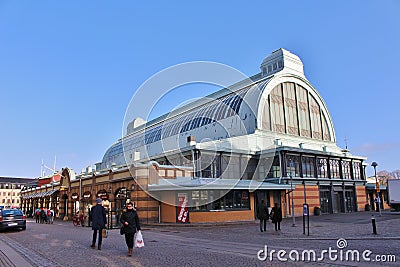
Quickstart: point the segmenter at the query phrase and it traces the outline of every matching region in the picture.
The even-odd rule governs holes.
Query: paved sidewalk
[[[24,267],[28,267],[33,266],[27,261],[19,254],[12,248],[9,246],[4,242],[0,240],[0,266],[5,267],[18,267],[22,266]]]
[[[318,251],[331,247],[336,249],[339,239],[347,243],[346,249],[356,249],[360,251],[371,250],[374,255],[394,255],[400,260],[400,255],[397,249],[400,238],[400,213],[384,211],[380,217],[378,213],[370,212],[361,212],[342,214],[333,214],[310,217],[310,236],[303,235],[302,218],[296,216],[296,227],[292,227],[292,218],[285,218],[282,223],[282,231],[275,232],[272,222],[268,223],[266,232],[259,232],[259,220],[248,222],[232,222],[221,224],[147,224],[143,223],[142,228],[145,237],[146,247],[142,249],[134,250],[135,256],[130,258],[126,257],[126,247],[124,241],[124,237],[120,235],[118,229],[110,230],[109,236],[104,242],[102,251],[93,250],[89,247],[92,234],[91,227],[74,227],[71,222],[57,220],[51,225],[36,224],[33,220],[28,219],[27,232],[9,232],[0,235],[0,267],[19,266],[33,267],[86,266],[108,266],[113,267],[136,266],[266,266],[266,262],[257,260],[257,252],[267,245],[270,249],[295,250],[301,251],[310,249]],[[343,266],[343,262],[292,262],[291,266]],[[353,262],[346,266],[383,266],[373,262]],[[375,216],[378,234],[374,235],[372,231],[371,216]],[[268,262],[268,266],[282,266],[282,262]],[[394,262],[385,262],[385,266],[400,266]],[[42,242],[45,238],[49,242]]]

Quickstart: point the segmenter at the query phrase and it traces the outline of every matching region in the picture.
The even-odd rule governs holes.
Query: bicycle
[[[80,225],[80,223],[78,215],[74,215],[72,218],[73,225],[76,226]]]
[[[72,221],[74,226],[79,226],[80,224],[83,228],[84,224],[84,217],[83,215],[79,215],[77,214],[72,217]]]

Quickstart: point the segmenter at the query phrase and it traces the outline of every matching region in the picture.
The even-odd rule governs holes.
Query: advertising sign
[[[74,193],[71,195],[71,199],[74,200],[78,200],[79,196],[78,193]]]
[[[186,193],[178,193],[178,209],[177,218],[177,222],[184,223],[188,222],[188,194]]]
[[[105,190],[101,190],[97,193],[97,197],[102,199],[103,200],[108,200],[108,195],[106,191]]]
[[[83,194],[83,199],[85,200],[89,200],[91,197],[91,192],[87,191]]]
[[[303,215],[305,216],[309,216],[308,205],[307,204],[303,204]]]

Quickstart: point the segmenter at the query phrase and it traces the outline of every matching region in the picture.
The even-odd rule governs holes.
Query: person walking
[[[102,205],[102,199],[97,197],[96,201],[96,205],[92,207],[90,214],[91,214],[92,222],[92,228],[93,232],[91,248],[95,248],[96,241],[97,237],[97,233],[99,233],[98,246],[98,250],[101,250],[102,242],[102,229],[106,228],[107,224],[106,217],[106,213],[105,209]]]
[[[260,204],[257,208],[257,216],[260,221],[260,230],[261,232],[266,231],[266,224],[268,217],[268,209],[264,199],[261,199],[261,203]]]
[[[41,211],[38,207],[37,209],[36,207],[35,214],[36,223],[40,223],[40,215]]]
[[[279,203],[275,203],[274,207],[272,208],[271,215],[270,214],[273,223],[275,224],[275,231],[281,230],[280,228],[280,224],[282,220],[282,212],[281,207],[277,204]]]
[[[47,224],[49,223],[49,211],[47,207],[45,207],[44,210],[45,215],[44,220],[45,220],[44,223]]]
[[[50,211],[49,223],[52,224],[53,224],[55,213],[54,215],[54,210],[50,209],[49,211]]]
[[[40,213],[40,223],[42,224],[46,223],[47,217],[47,215],[45,210],[42,206]]]
[[[124,227],[125,241],[128,248],[128,256],[131,257],[132,255],[133,245],[133,241],[135,233],[141,229],[139,221],[139,218],[136,211],[133,206],[133,202],[130,202],[126,204],[127,210],[123,213],[122,213],[120,221],[123,225],[122,227]]]

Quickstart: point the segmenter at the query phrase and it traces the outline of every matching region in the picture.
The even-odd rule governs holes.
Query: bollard
[[[376,224],[375,218],[373,214],[371,218],[373,230],[373,234],[377,235]]]

